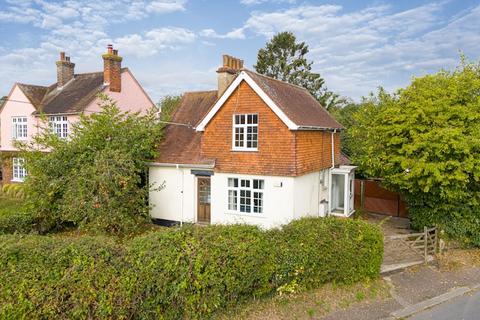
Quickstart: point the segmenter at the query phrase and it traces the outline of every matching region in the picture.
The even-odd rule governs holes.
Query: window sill
[[[258,148],[232,148],[231,151],[234,152],[258,152]]]
[[[253,213],[243,213],[232,211],[228,211],[224,214],[235,216],[244,217],[258,218],[265,219],[267,218],[264,213],[257,213],[259,214]]]
[[[12,179],[11,182],[24,182],[24,179]]]

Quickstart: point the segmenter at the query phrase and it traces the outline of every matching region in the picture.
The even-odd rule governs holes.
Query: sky
[[[229,54],[243,59],[247,68],[253,69],[258,52],[276,32],[289,31],[308,44],[310,51],[307,58],[314,62],[313,69],[324,77],[328,89],[356,101],[383,85],[389,92],[408,85],[412,78],[444,69],[452,70],[459,62],[461,52],[472,61],[480,60],[480,0],[422,1],[418,0],[392,1],[345,0],[341,1],[261,0],[132,0],[71,0],[57,1],[35,0],[0,0],[0,95],[7,95],[15,82],[44,85],[56,82],[56,62],[60,51],[65,51],[75,65],[75,73],[99,71],[104,67],[101,54],[105,52],[107,44],[113,44],[123,58],[122,66],[129,68],[155,102],[166,94],[177,94],[187,91],[216,89],[216,70],[221,64],[221,54]]]

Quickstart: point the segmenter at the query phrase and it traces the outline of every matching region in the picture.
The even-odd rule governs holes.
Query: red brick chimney
[[[57,87],[61,88],[62,87],[69,81],[74,77],[74,70],[75,64],[71,62],[70,61],[70,57],[65,56],[65,52],[60,52],[60,60],[56,62],[57,70]]]
[[[223,66],[217,70],[218,76],[218,98],[223,94],[235,77],[238,72],[243,69],[243,65],[244,61],[229,55],[223,55]]]
[[[109,86],[110,92],[121,92],[121,65],[122,57],[118,56],[118,50],[114,50],[112,45],[110,43],[107,47],[107,53],[102,56],[104,63],[104,83]]]

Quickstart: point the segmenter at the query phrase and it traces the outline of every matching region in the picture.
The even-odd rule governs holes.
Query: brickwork
[[[220,172],[232,172],[244,174],[283,176],[296,176],[330,167],[331,163],[330,133],[318,131],[291,131],[251,88],[247,83],[243,82],[227,100],[207,126],[202,136],[201,149],[203,157],[216,160],[216,170]],[[232,151],[232,142],[233,114],[247,114],[254,113],[258,114],[258,151],[251,152],[247,151]],[[336,159],[339,159],[340,149],[340,141],[339,134],[335,133],[335,147]]]
[[[14,157],[15,153],[2,151],[1,154],[2,178],[1,183],[3,184],[7,184],[12,183],[13,176],[12,167],[13,166],[12,159]]]

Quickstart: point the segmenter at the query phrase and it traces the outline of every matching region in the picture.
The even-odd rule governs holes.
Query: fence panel
[[[397,217],[408,217],[408,212],[405,201],[404,202],[400,194],[388,190],[382,187],[379,181],[373,180],[365,180],[355,179],[355,207],[371,212],[381,214]]]

